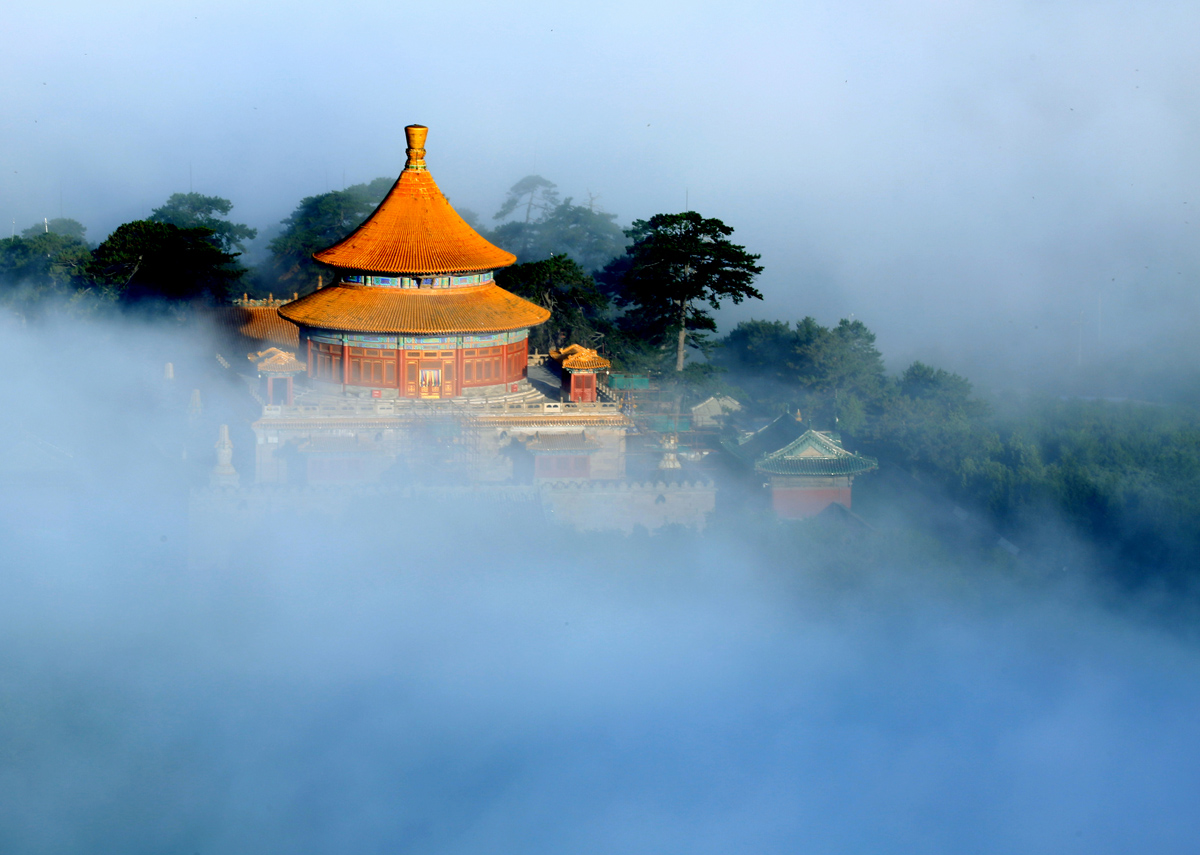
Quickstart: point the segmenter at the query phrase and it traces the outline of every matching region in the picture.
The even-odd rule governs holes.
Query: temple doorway
[[[420,365],[419,382],[420,398],[440,398],[442,394],[442,369],[438,363],[424,363]]]

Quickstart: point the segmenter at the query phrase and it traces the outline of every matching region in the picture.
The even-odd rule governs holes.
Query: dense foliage
[[[222,250],[219,242],[208,228],[182,228],[166,223],[144,220],[124,224],[112,233],[94,252],[87,271],[90,281],[113,290],[120,300],[127,303],[194,300],[221,301],[228,296],[231,284],[239,279],[245,271],[236,263],[236,255]]]
[[[224,253],[244,252],[244,242],[257,237],[257,230],[246,225],[229,221],[227,217],[233,206],[229,200],[214,196],[206,196],[194,192],[173,194],[164,205],[153,210],[149,221],[171,224],[181,229],[203,228],[211,232],[211,238]]]
[[[178,305],[198,300],[217,302],[224,300],[247,271],[236,261],[241,241],[254,238],[256,230],[222,219],[233,208],[229,200],[192,193],[173,195],[147,219],[122,224],[93,250],[85,242],[86,227],[71,218],[56,218],[24,229],[21,237],[0,241],[0,302],[29,318],[50,304],[66,305],[78,313],[89,313],[105,306],[149,303]]]
[[[61,217],[47,220],[29,227],[22,231],[22,237],[28,240],[33,239],[42,234],[48,233],[77,239],[81,242],[85,241],[87,228],[81,223],[74,219]]]
[[[87,286],[83,275],[91,260],[91,254],[81,236],[67,235],[44,230],[40,224],[25,231],[23,236],[0,240],[0,282],[3,286],[3,300],[10,307],[26,316],[35,315],[52,300],[69,298],[76,289]]]
[[[483,233],[493,242],[516,255],[520,263],[544,260],[556,255],[566,255],[585,271],[596,272],[623,252],[628,242],[614,215],[598,210],[593,201],[586,205],[575,205],[572,198],[559,199],[555,183],[533,174],[524,178],[513,186],[493,218],[501,223],[491,231]]]
[[[751,283],[762,268],[756,264],[758,257],[728,239],[734,230],[717,219],[703,217],[694,211],[677,214],[658,214],[647,220],[636,220],[627,234],[633,243],[628,247],[615,292],[617,304],[624,308],[623,326],[638,337],[675,353],[675,372],[683,371],[688,346],[705,350],[708,332],[716,331],[716,322],[704,306],[717,309],[723,299],[738,303],[747,298],[763,298]]]
[[[555,255],[545,260],[515,265],[497,272],[497,283],[505,289],[549,310],[551,314],[550,320],[530,331],[529,348],[545,353],[552,347],[562,347],[573,342],[595,348],[604,345],[605,333],[609,326],[606,319],[609,301],[598,289],[594,280],[578,263],[565,255]]]
[[[1011,405],[1002,414],[974,396],[967,378],[916,361],[897,376],[888,376],[870,331],[859,322],[843,321],[829,329],[808,318],[793,326],[785,322],[753,321],[740,324],[724,339],[715,359],[752,416],[798,411],[814,428],[840,431],[850,447],[878,458],[883,466],[910,475],[1014,536],[1032,537],[1050,521],[1065,522],[1089,543],[1106,548],[1127,578],[1141,580],[1181,574],[1200,554],[1200,413],[1146,403],[1051,399]]]
[[[395,182],[394,178],[380,177],[368,183],[354,185],[346,189],[304,198],[290,216],[283,220],[284,231],[269,243],[272,259],[270,269],[262,272],[266,281],[274,283],[275,290],[306,293],[316,288],[318,277],[326,271],[312,259],[312,254],[340,241],[365,220],[381,202]]]

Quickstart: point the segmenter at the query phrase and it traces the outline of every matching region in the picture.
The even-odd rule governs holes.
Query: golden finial
[[[405,128],[407,144],[407,155],[406,170],[425,170],[425,142],[428,131],[428,127],[421,125],[410,125]]]

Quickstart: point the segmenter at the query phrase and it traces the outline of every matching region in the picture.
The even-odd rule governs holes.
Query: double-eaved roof
[[[475,284],[479,276],[462,285],[433,282],[444,275],[485,273],[513,264],[517,257],[484,239],[453,209],[426,169],[424,146],[427,128],[415,124],[406,128],[408,159],[404,170],[378,208],[347,238],[313,256],[316,260],[342,269],[349,275],[400,274],[420,281],[420,287],[386,287],[376,282],[358,284],[342,281],[282,306],[277,314],[299,326],[358,333],[434,335],[513,331],[539,325],[549,319],[550,311],[501,288],[491,281]]]
[[[807,429],[791,415],[784,415],[758,431],[736,439],[725,440],[723,444],[728,451],[757,471],[769,474],[807,476],[853,476],[877,469],[877,460],[845,450],[836,436],[830,433]]]

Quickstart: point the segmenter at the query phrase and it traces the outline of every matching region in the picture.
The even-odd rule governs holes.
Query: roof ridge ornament
[[[406,152],[407,158],[405,170],[426,171],[425,154],[425,142],[428,131],[428,127],[421,125],[410,125],[405,128],[407,147]]]

